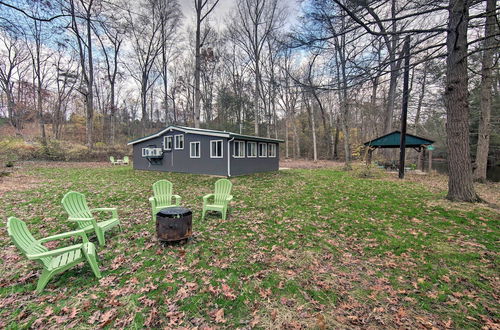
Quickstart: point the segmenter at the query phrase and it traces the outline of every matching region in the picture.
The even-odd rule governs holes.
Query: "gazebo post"
[[[431,173],[432,167],[432,150],[429,150],[428,154],[429,158],[428,163],[428,172]]]
[[[425,172],[425,164],[426,152],[426,148],[424,147],[422,147],[422,151],[421,164],[422,172]]]
[[[409,81],[410,59],[410,38],[408,34],[405,38],[403,47],[404,57],[403,91],[402,102],[401,126],[400,143],[399,173],[399,178],[402,179],[404,178],[405,170],[405,159],[406,145],[407,115],[409,95]]]
[[[422,146],[419,146],[418,149],[417,164],[417,168],[422,171],[424,171],[424,166],[422,162]]]

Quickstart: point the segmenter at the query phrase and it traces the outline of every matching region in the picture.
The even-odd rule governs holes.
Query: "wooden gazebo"
[[[368,154],[367,158],[367,162],[371,163],[372,154],[375,149],[382,148],[400,148],[401,135],[400,131],[397,130],[390,133],[376,138],[366,142],[363,144],[368,148],[367,150]],[[435,141],[424,138],[407,133],[406,136],[405,148],[412,148],[421,154],[420,161],[420,169],[423,170],[424,168],[423,164],[425,159],[425,152],[428,148],[429,152],[429,169],[431,169],[432,159],[432,147],[429,148]]]

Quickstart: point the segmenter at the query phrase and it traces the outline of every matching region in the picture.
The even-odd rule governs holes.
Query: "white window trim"
[[[211,140],[210,143],[210,158],[223,158],[223,140]],[[213,156],[213,146],[215,142],[220,142],[221,144],[221,156]]]
[[[195,142],[190,142],[190,158],[200,158],[201,156],[201,145],[200,141],[193,141]],[[199,152],[198,156],[193,156],[192,151],[192,145],[194,144],[198,144],[199,148],[198,146],[198,154]]]
[[[174,150],[183,150],[184,148],[184,134],[178,134],[174,135]],[[182,137],[182,148],[177,148],[177,144],[176,141],[177,141],[176,137]]]
[[[268,156],[270,158],[276,158],[277,151],[276,148],[276,144],[272,143],[268,143]],[[273,156],[270,151],[273,150],[274,152]],[[269,150],[270,147],[271,150]]]
[[[259,158],[267,158],[267,152],[268,150],[267,151],[268,146],[267,148],[267,143],[259,143],[258,149],[257,152]],[[265,145],[265,148],[262,150],[265,150],[265,155],[263,156],[260,155],[260,150],[261,150],[260,146],[263,145]]]
[[[245,141],[234,141],[233,144],[233,158],[245,158],[246,152],[246,145]],[[243,154],[242,156],[238,155],[235,154],[236,149],[235,146],[236,144],[240,144],[240,151],[243,150]],[[241,148],[241,145],[243,145],[243,148]]]
[[[161,148],[153,147],[144,147],[146,148],[142,148],[142,157],[149,157],[153,156],[154,157],[161,156]],[[152,156],[149,151],[154,151],[154,153]],[[148,150],[147,154],[146,155],[145,151]]]
[[[170,150],[168,151],[172,150],[173,141],[171,140],[173,140],[171,135],[169,136],[164,136],[164,150]],[[170,148],[166,147],[168,146],[168,140],[170,140],[171,144],[170,143]]]
[[[257,158],[258,154],[258,147],[257,142],[247,142],[247,146],[250,145],[255,145],[255,156],[251,156],[250,153],[246,153],[248,154],[247,158]]]

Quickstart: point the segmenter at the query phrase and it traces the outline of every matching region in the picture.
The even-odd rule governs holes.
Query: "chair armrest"
[[[182,198],[178,195],[171,195],[175,198],[176,202],[176,205],[180,205],[181,199]]]
[[[208,194],[204,196],[203,197],[204,202],[206,202],[208,199],[209,198],[215,195],[213,194]]]
[[[34,260],[46,257],[53,257],[72,251],[77,250],[82,248],[83,244],[78,244],[67,247],[53,250],[41,253],[33,254],[28,254],[27,257],[30,260]]]
[[[112,212],[112,217],[118,219],[117,208],[93,208],[95,209],[90,209],[91,212],[95,211]]]
[[[82,238],[83,242],[88,242],[88,238],[86,234],[83,230],[75,230],[77,231],[73,231],[54,235],[40,239],[39,242],[43,243],[55,240],[71,237],[79,236]]]
[[[229,195],[226,199],[227,202],[229,202],[233,199],[233,195]]]

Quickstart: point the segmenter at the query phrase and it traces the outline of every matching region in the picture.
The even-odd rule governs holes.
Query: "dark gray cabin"
[[[133,146],[133,169],[172,172],[179,172],[225,176],[234,176],[267,171],[275,171],[279,169],[279,144],[282,140],[237,134],[228,132],[171,125],[156,133],[132,141],[127,144]]]

